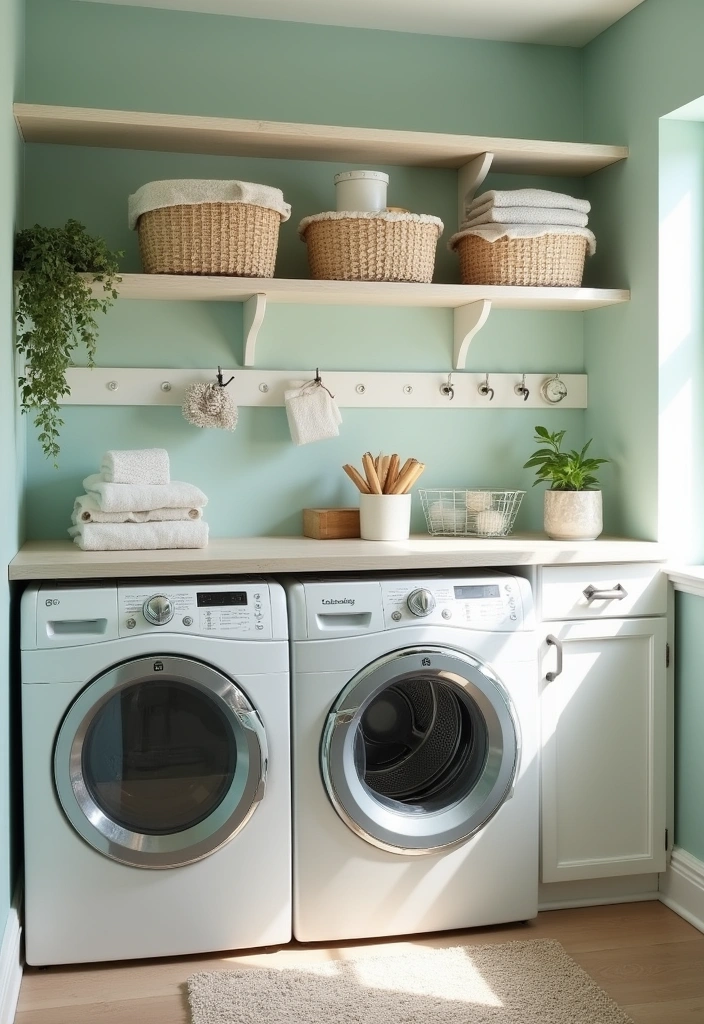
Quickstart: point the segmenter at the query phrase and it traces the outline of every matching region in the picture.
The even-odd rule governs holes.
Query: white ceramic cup
[[[386,209],[387,201],[387,188],[389,180],[388,174],[376,171],[361,170],[341,172],[335,175],[334,180],[336,191],[336,199],[337,211],[362,212],[378,212]]]
[[[410,533],[411,493],[399,495],[360,494],[360,534],[362,539],[377,541],[392,541],[408,539]]]

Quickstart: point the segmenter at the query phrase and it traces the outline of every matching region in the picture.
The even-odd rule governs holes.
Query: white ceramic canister
[[[362,539],[377,541],[392,541],[409,539],[410,530],[411,494],[393,495],[361,493],[360,498],[360,534]]]
[[[354,170],[337,173],[334,178],[336,197],[337,211],[362,212],[377,212],[385,210],[387,205],[387,188],[389,180],[389,175],[385,173],[371,170]]]

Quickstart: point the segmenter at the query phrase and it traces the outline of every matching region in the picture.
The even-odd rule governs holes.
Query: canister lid
[[[365,179],[382,181],[389,184],[389,175],[383,172],[368,170],[351,170],[353,171],[340,172],[334,176],[334,183],[337,184],[342,181],[358,179]]]

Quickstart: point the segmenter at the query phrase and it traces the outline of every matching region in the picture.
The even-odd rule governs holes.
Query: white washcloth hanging
[[[340,435],[338,427],[342,420],[341,414],[333,396],[320,384],[310,382],[302,386],[285,391],[284,397],[288,422],[293,442],[298,446]]]
[[[208,525],[202,520],[194,522],[185,521],[173,522],[129,523],[116,524],[98,523],[82,524],[69,528],[68,533],[82,550],[141,550],[203,548],[208,544]]]
[[[489,224],[472,227],[464,227],[449,239],[448,246],[451,250],[455,249],[459,240],[466,235],[476,235],[491,243],[505,237],[510,239],[534,237],[538,237],[549,234],[577,235],[586,238],[590,256],[596,252],[596,240],[594,234],[587,228],[580,228],[562,225],[544,224],[540,225],[526,224]]]
[[[147,522],[188,520],[195,521],[202,517],[202,508],[195,507],[185,508],[159,508],[145,511],[135,510],[119,512],[103,512],[94,497],[87,493],[76,498],[71,518],[73,525],[92,522],[99,523],[121,523],[130,522],[134,523]]]
[[[93,474],[84,479],[83,485],[87,492],[97,503],[102,512],[112,512],[147,511],[166,508],[203,508],[208,502],[206,495],[197,487],[189,483],[172,480],[169,484],[163,485],[133,484],[113,484],[102,480],[99,474]]]
[[[523,206],[511,207],[495,207],[489,204],[471,209],[462,228],[492,223],[513,224],[542,224],[546,223],[568,225],[578,227],[586,227],[588,223],[588,215],[577,211],[557,208],[544,208]]]
[[[107,482],[129,484],[168,484],[170,480],[170,467],[168,451],[160,448],[150,448],[131,450],[110,450],[103,455],[100,470],[101,478]]]
[[[519,189],[515,190],[490,190],[475,197],[468,207],[469,211],[490,203],[495,207],[509,207],[524,206],[547,209],[568,209],[589,214],[591,207],[590,201],[561,193],[539,189]]]

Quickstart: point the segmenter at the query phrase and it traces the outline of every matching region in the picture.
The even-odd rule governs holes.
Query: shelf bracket
[[[243,357],[243,365],[247,367],[255,365],[256,346],[258,333],[264,319],[266,310],[267,298],[265,293],[257,293],[244,301],[243,309],[244,350]]]
[[[492,305],[490,300],[484,299],[458,307],[454,311],[454,350],[453,367],[457,370],[465,369],[467,352],[470,344],[474,337],[482,328],[486,322],[491,311]]]
[[[471,203],[477,191],[483,183],[492,165],[494,153],[486,152],[476,157],[458,169],[458,226],[465,221],[465,205]]]

